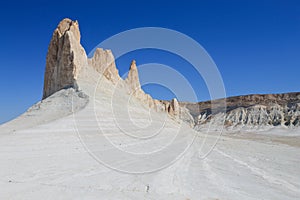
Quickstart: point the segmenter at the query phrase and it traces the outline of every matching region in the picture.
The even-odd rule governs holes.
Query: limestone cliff
[[[133,60],[130,66],[127,78],[124,80],[120,77],[117,69],[112,51],[99,48],[96,49],[92,58],[88,58],[84,49],[80,43],[80,32],[78,22],[67,18],[62,20],[54,31],[49,46],[46,61],[46,66],[44,84],[43,99],[44,99],[63,89],[69,88],[73,88],[77,91],[81,89],[79,78],[86,79],[90,77],[88,73],[93,73],[93,71],[102,75],[108,80],[112,82],[112,84],[122,86],[131,95],[138,99],[145,105],[158,111],[167,111],[171,116],[179,115],[178,104],[177,100],[171,103],[171,109],[167,108],[162,102],[152,98],[150,95],[145,93],[142,89],[139,80],[138,70],[135,59]]]

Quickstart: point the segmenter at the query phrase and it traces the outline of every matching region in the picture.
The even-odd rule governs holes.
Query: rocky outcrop
[[[94,71],[100,74],[115,85],[117,85],[123,88],[131,95],[132,95],[139,100],[145,105],[158,111],[167,111],[173,116],[179,115],[179,106],[177,100],[172,101],[170,109],[166,109],[162,102],[153,98],[142,90],[139,80],[138,70],[135,59],[133,60],[130,66],[127,78],[124,80],[120,77],[116,66],[114,57],[112,51],[99,48],[96,49],[92,58],[88,58],[84,49],[80,43],[80,34],[78,22],[66,18],[61,21],[53,33],[48,49],[46,63],[46,67],[44,83],[43,100],[55,93],[63,89],[72,88],[79,92],[81,88],[79,78],[84,79],[89,78],[89,73]]]
[[[109,80],[115,84],[119,82],[121,79],[119,75],[119,73],[116,67],[115,60],[111,50],[105,50],[101,48],[97,48],[94,53],[94,54],[92,58],[88,60],[89,65],[93,67],[96,71],[102,74]]]
[[[132,95],[138,99],[145,105],[157,111],[166,111],[164,106],[161,101],[154,99],[148,94],[145,93],[141,87],[139,79],[138,70],[137,65],[136,67],[136,62],[134,59],[131,63],[127,77],[124,81],[125,83],[125,87],[130,95]]]
[[[162,100],[159,101],[163,104],[163,110],[164,110],[172,117],[178,120],[180,120],[188,124],[192,127],[194,127],[194,121],[193,117],[190,113],[190,112],[185,106],[181,106],[179,102],[178,102],[176,98],[175,98],[170,101]]]
[[[222,117],[225,121],[225,127],[230,127],[245,126],[250,127],[273,126],[279,126],[292,127],[300,125],[300,93],[288,93],[284,94],[251,95],[232,97],[221,100],[193,103],[180,103],[181,107],[187,108],[194,119],[194,126],[200,126],[206,124],[212,120],[218,115],[224,115]],[[226,108],[222,106],[221,102],[225,102],[227,104]],[[213,102],[215,109],[210,108]]]
[[[125,80],[126,83],[128,87],[131,92],[136,92],[136,93],[142,90],[141,89],[139,78],[138,72],[136,64],[136,62],[134,59],[131,63],[127,77]]]
[[[80,35],[79,26],[77,21],[73,21],[69,19],[65,19],[60,22],[58,26],[53,33],[52,38],[49,45],[48,50],[46,61],[46,66],[44,82],[43,99],[44,99],[58,91],[62,89],[69,88],[77,88],[77,84],[76,80],[82,68],[86,65],[87,57],[85,51],[80,43]]]
[[[171,115],[178,116],[179,116],[180,112],[179,104],[176,98],[175,98],[171,100],[170,106],[168,111]]]
[[[140,84],[137,65],[134,59],[130,66],[127,78],[124,80],[120,77],[116,66],[114,57],[112,51],[99,48],[96,49],[92,58],[87,58],[86,52],[80,43],[80,34],[78,22],[68,19],[64,19],[58,25],[53,34],[49,45],[46,62],[46,67],[44,84],[43,99],[45,99],[51,95],[63,89],[72,88],[76,91],[80,91],[81,87],[80,80],[89,78],[91,73],[98,73],[104,77],[116,86],[120,86],[131,95],[138,99],[142,104],[158,111],[165,111],[170,114],[173,118],[182,120],[193,126],[200,126],[209,122],[215,118],[224,115],[225,125],[234,127],[239,125],[254,126],[284,126],[291,127],[300,125],[300,93],[296,93],[269,95],[251,95],[235,97],[225,99],[196,103],[187,103],[179,102],[175,99],[168,101],[161,101],[154,99],[143,91]],[[214,109],[210,108],[213,103]],[[228,105],[225,107],[224,102]]]
[[[259,105],[251,106],[247,108],[241,107],[233,110],[227,113],[225,120],[225,126],[236,126],[240,125],[255,126],[264,126],[268,125],[275,126],[299,126],[300,122],[300,104],[291,105],[287,105],[281,106],[276,104],[269,106]]]
[[[180,115],[180,107],[178,102],[176,98],[173,98],[170,102],[168,101],[162,101],[165,107],[165,109],[170,115],[175,116],[175,117]]]

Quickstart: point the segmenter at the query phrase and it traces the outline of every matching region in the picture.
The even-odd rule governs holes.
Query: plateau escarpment
[[[193,117],[195,127],[198,128],[214,119],[219,114],[223,115],[225,127],[240,127],[245,126],[250,128],[252,127],[275,126],[294,127],[300,125],[300,93],[286,93],[284,94],[249,95],[232,97],[225,99],[195,103],[190,103],[184,102],[180,103],[180,106],[186,108]],[[226,102],[226,112],[224,109],[222,102]],[[214,106],[214,110],[212,110],[212,103]]]

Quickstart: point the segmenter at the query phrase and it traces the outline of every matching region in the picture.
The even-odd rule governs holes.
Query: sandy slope
[[[209,136],[195,132],[186,126],[167,117],[162,113],[153,112],[149,116],[149,110],[133,98],[129,99],[131,105],[127,110],[128,95],[117,92],[115,98],[111,99],[113,91],[108,83],[104,81],[100,89],[86,89],[85,93],[96,94],[94,99],[90,97],[88,105],[82,110],[72,115],[37,124],[33,123],[29,126],[12,130],[13,125],[0,127],[0,199],[183,199],[271,199],[300,199],[300,169],[298,165],[300,160],[300,152],[299,145],[292,145],[288,142],[280,142],[267,139],[274,136],[263,135],[258,139],[248,135],[240,138],[224,136],[220,137],[216,146],[208,156],[204,156],[214,144],[218,137],[216,133]],[[140,172],[159,168],[173,161],[174,158],[178,159],[175,163],[155,172],[142,174],[123,173],[119,170]],[[49,108],[35,115],[42,118],[52,105],[48,103]],[[179,156],[192,141],[192,145],[180,158]],[[132,133],[141,138],[130,137],[124,133]],[[299,140],[299,138],[290,136],[287,140]],[[157,154],[146,154],[161,149]],[[154,137],[149,137],[154,133],[159,133]],[[128,115],[132,117],[128,122]],[[99,162],[104,161],[105,166]],[[110,105],[114,107],[113,112]],[[280,140],[285,141],[285,137]]]

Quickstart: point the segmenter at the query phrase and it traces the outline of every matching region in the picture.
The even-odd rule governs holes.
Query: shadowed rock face
[[[185,107],[193,117],[195,126],[207,123],[218,114],[223,113],[225,114],[225,126],[236,126],[240,125],[255,126],[263,126],[267,125],[274,126],[286,126],[291,127],[300,125],[300,93],[288,93],[284,94],[278,94],[256,95],[251,95],[232,97],[226,99],[226,105],[227,103],[226,112],[222,105],[223,99],[219,100],[195,103],[180,102],[180,107]],[[214,105],[214,110],[211,109],[212,102]]]

